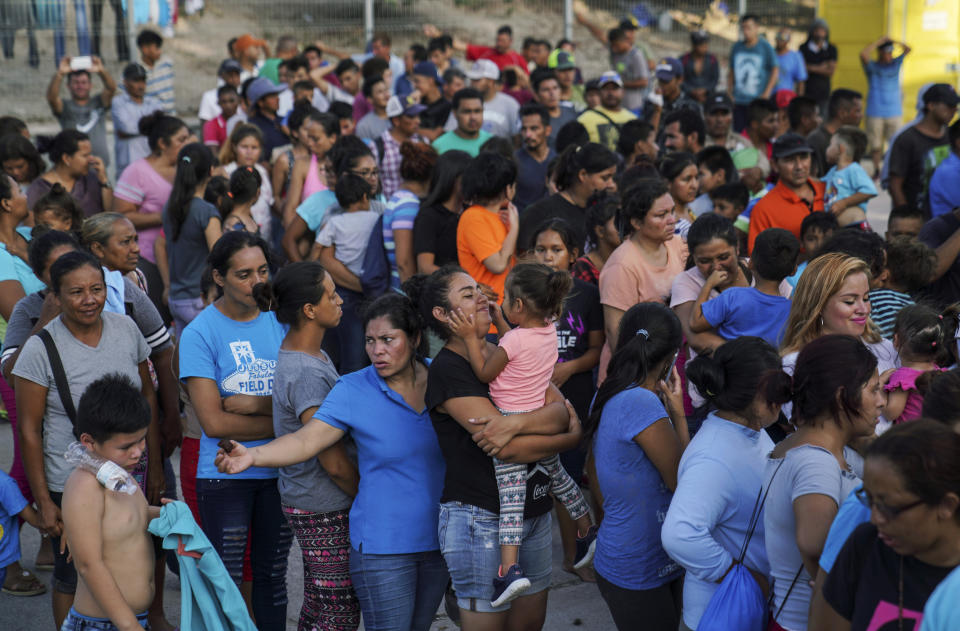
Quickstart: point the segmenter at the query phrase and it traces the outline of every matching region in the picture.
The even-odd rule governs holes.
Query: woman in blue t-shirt
[[[677,483],[680,456],[689,439],[679,376],[674,365],[683,338],[678,317],[661,303],[640,303],[627,310],[620,322],[616,350],[610,362],[609,375],[598,390],[586,430],[596,462],[597,478],[603,497],[604,518],[599,529],[594,565],[598,586],[619,631],[635,628],[637,620],[645,620],[644,628],[653,631],[676,631],[680,621],[682,568],[668,557],[661,545],[660,530]]]
[[[226,233],[215,243],[209,257],[213,278],[223,295],[194,318],[184,331],[179,344],[179,370],[202,429],[196,487],[203,529],[234,580],[240,584],[247,539],[251,536],[250,557],[253,575],[253,610],[259,629],[284,630],[286,618],[286,562],[293,535],[282,514],[276,468],[254,468],[235,475],[223,476],[213,465],[219,439],[235,439],[250,447],[264,443],[273,436],[272,395],[276,362],[285,331],[272,312],[262,314],[254,297],[254,288],[268,280],[268,246],[261,238],[242,231]]]
[[[360,483],[349,515],[351,579],[361,606],[365,628],[371,631],[428,630],[448,582],[447,570],[439,551],[437,510],[444,476],[444,464],[425,403],[427,365],[418,357],[425,344],[421,317],[409,299],[398,294],[386,294],[369,305],[362,315],[366,351],[373,365],[339,378],[311,419],[301,429],[268,443],[234,443],[230,454],[219,453],[215,464],[223,471],[244,476],[261,466],[284,467],[311,460],[349,434],[356,444]],[[200,465],[214,467],[213,457]]]
[[[178,337],[183,335],[184,329],[203,309],[200,285],[206,257],[222,233],[220,212],[216,207],[204,200],[204,193],[214,165],[214,158],[209,148],[201,143],[192,143],[183,147],[178,154],[176,172],[171,193],[163,214],[163,236],[166,260],[161,253],[157,263],[164,275],[170,310],[174,318]]]

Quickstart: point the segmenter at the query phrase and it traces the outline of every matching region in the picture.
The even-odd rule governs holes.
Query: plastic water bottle
[[[134,494],[139,490],[139,486],[133,477],[124,468],[109,460],[104,459],[89,451],[80,442],[72,442],[64,454],[65,459],[71,464],[94,474],[99,483],[109,490],[129,494]]]

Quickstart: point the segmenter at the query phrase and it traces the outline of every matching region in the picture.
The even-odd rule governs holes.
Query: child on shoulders
[[[872,179],[859,164],[867,148],[867,138],[865,133],[857,127],[843,125],[832,137],[826,152],[827,161],[834,165],[821,179],[826,184],[825,195],[825,208],[837,217],[838,224],[842,227],[853,227],[858,226],[866,230],[870,229],[866,219],[867,202],[878,194]]]
[[[750,266],[756,277],[755,287],[730,287],[712,299],[708,299],[713,289],[726,281],[727,272],[720,269],[714,271],[708,278],[696,300],[690,319],[690,330],[698,333],[713,330],[727,341],[742,336],[755,336],[763,338],[775,347],[779,346],[783,328],[790,311],[790,300],[781,296],[779,284],[796,270],[800,244],[794,235],[785,229],[769,228],[758,235],[750,261]]]
[[[818,256],[820,247],[840,228],[835,216],[829,213],[817,211],[807,215],[801,223],[801,243],[803,250],[800,256],[800,262],[795,273],[786,279],[791,286],[795,288],[798,281],[808,263]]]

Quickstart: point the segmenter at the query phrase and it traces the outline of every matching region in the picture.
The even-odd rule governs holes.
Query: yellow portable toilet
[[[926,83],[941,82],[960,87],[960,0],[820,0],[818,15],[828,22],[830,29],[830,41],[838,48],[838,67],[832,79],[832,88],[849,87],[867,94],[867,83],[858,54],[867,45],[883,35],[906,43],[912,50],[905,60],[901,71],[904,121],[910,120],[916,115],[915,107],[919,88]]]

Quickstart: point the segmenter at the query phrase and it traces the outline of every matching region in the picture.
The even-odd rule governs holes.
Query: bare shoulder
[[[63,496],[63,511],[68,512],[72,506],[85,510],[102,503],[105,490],[92,473],[77,467],[70,475],[64,487]]]

